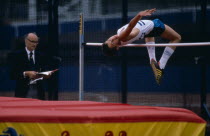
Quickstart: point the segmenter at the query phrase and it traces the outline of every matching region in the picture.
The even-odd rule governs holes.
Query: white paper
[[[58,70],[59,69],[57,69],[50,71],[40,72],[37,74],[42,75],[46,75],[47,76]]]
[[[37,81],[42,80],[43,80],[43,77],[41,77],[30,81],[29,84],[36,84]]]

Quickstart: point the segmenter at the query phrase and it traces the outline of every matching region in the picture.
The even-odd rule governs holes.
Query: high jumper
[[[123,26],[119,29],[118,28],[117,34],[112,36],[105,41],[102,45],[103,53],[108,56],[115,56],[120,47],[125,45],[130,44],[140,39],[145,39],[145,43],[148,44],[155,44],[155,37],[159,36],[165,39],[169,40],[169,43],[179,43],[181,40],[181,36],[174,30],[169,26],[165,24],[160,20],[159,19],[149,20],[140,20],[143,18],[141,17],[150,16],[157,10],[155,8],[151,9],[150,9],[139,12],[129,23]],[[159,84],[160,85],[163,74],[163,71],[169,59],[174,52],[176,48],[176,46],[171,46],[165,47],[165,48],[161,57],[159,61],[156,60],[155,51],[155,47],[153,46],[147,46],[148,54],[149,54],[150,62],[157,84]]]

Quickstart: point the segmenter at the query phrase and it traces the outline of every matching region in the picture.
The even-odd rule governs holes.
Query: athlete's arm
[[[120,41],[127,41],[127,38],[130,34],[137,23],[143,16],[149,16],[154,12],[156,11],[155,7],[154,9],[145,10],[140,12],[129,22],[128,27],[119,34],[119,37]]]

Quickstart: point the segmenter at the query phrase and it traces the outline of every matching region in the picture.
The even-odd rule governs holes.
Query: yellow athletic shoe
[[[160,85],[162,77],[163,77],[163,69],[160,69],[160,68],[157,62],[153,59],[151,61],[151,65],[155,78],[156,81],[158,85]]]

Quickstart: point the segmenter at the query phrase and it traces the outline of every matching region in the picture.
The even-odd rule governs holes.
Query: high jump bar
[[[129,44],[121,46],[119,47],[140,47],[155,46],[161,47],[170,46],[210,46],[210,42],[198,42],[194,43],[169,43],[155,44]],[[103,43],[83,43],[84,45],[89,46],[102,46]]]

